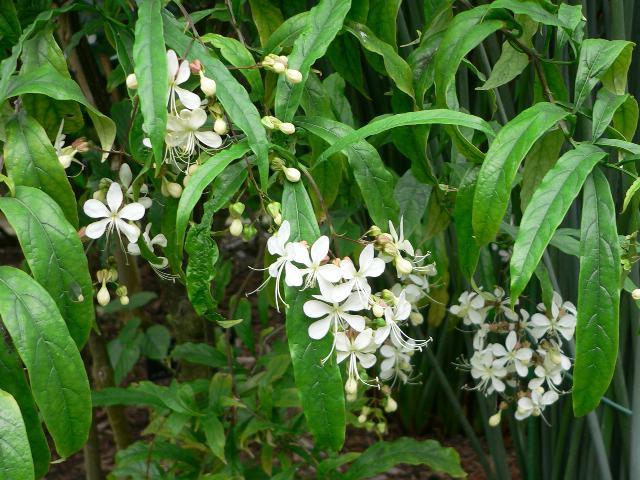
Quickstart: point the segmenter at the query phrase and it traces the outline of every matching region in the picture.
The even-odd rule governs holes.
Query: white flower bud
[[[138,88],[138,84],[136,75],[133,72],[126,77],[126,84],[128,88],[134,90]]]
[[[100,306],[106,306],[110,301],[110,294],[104,282],[102,286],[98,292],[96,298]]]
[[[301,175],[300,171],[298,169],[290,167],[283,167],[283,171],[287,180],[293,183],[300,181]]]
[[[357,394],[346,394],[345,398],[347,402],[352,402],[356,401],[357,397]]]
[[[213,130],[219,135],[225,135],[228,131],[228,125],[225,119],[221,118],[217,118],[214,123]]]
[[[345,392],[349,395],[354,395],[354,397],[357,393],[357,383],[355,379],[353,377],[349,377],[345,384]]]
[[[119,298],[121,305],[125,306],[129,304],[129,297],[126,295],[124,295]]]
[[[191,177],[191,175],[185,175],[182,182],[184,187],[186,187]]]
[[[206,97],[211,97],[215,96],[217,87],[216,83],[213,79],[206,77],[201,71],[200,76],[200,88]]]
[[[550,351],[549,354],[550,359],[554,364],[559,365],[561,364],[562,358],[562,357],[558,351]]]
[[[187,174],[189,175],[193,175],[200,165],[197,163],[193,163],[188,167]]]
[[[401,275],[407,275],[411,273],[413,269],[412,263],[405,259],[399,255],[395,257],[394,263],[396,267],[397,273]]]
[[[168,182],[166,186],[167,193],[172,197],[177,199],[181,197],[182,191],[182,186],[177,183],[173,182]]]
[[[497,410],[499,411],[490,417],[488,422],[491,427],[496,427],[500,424],[501,420],[501,414],[502,410]]]
[[[412,312],[409,317],[410,321],[413,326],[418,326],[424,323],[424,319],[423,315],[418,312]]]
[[[274,223],[278,226],[280,226],[282,222],[283,221],[282,216],[279,212],[277,215],[273,217]]]
[[[278,74],[285,72],[286,68],[281,62],[277,61],[276,61],[272,67],[274,72]]]
[[[297,84],[301,82],[303,78],[301,72],[297,70],[293,69],[287,69],[285,72],[285,76],[288,81],[293,84]]]
[[[378,433],[384,434],[386,431],[386,423],[381,423],[383,422],[376,424],[377,430],[380,432]]]
[[[387,397],[387,401],[384,410],[389,413],[395,412],[397,410],[398,406],[396,401],[391,397]]]
[[[373,313],[375,317],[380,318],[384,315],[384,308],[380,305],[376,303],[376,304],[373,305],[372,310]]]
[[[296,132],[295,126],[291,123],[287,122],[283,122],[278,125],[278,129],[283,133],[287,135],[290,135]]]
[[[358,422],[362,424],[364,424],[367,420],[367,416],[363,414],[361,414],[358,418]]]
[[[92,194],[92,198],[99,201],[104,201],[105,199],[105,194],[103,190],[97,190]]]
[[[634,289],[631,293],[632,298],[637,301],[638,300],[640,300],[640,289]]]
[[[243,227],[242,221],[239,218],[235,218],[231,223],[230,228],[229,226],[229,231],[232,236],[238,237],[242,235]]]
[[[58,156],[58,159],[64,169],[67,169],[71,164],[74,157],[73,155],[65,154]]]

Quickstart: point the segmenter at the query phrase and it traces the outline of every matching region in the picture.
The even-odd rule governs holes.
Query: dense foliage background
[[[640,479],[640,407],[638,291],[637,239],[639,203],[637,124],[640,71],[634,51],[640,7],[634,0],[550,2],[543,0],[452,1],[448,0],[229,0],[212,2],[0,0],[0,129],[1,155],[0,380],[0,477],[17,480],[38,478],[361,479],[385,473],[398,478],[470,478]],[[312,333],[321,300],[336,308],[345,299],[315,278],[330,275],[343,271],[335,282],[366,297],[361,320],[342,315],[329,333]],[[312,244],[309,264],[300,261]]]

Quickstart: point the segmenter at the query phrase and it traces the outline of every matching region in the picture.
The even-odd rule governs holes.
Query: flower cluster
[[[469,361],[463,361],[462,366],[469,370],[476,383],[474,388],[488,395],[497,392],[503,399],[496,414],[489,421],[494,427],[500,422],[501,412],[511,404],[516,406],[515,418],[521,420],[533,416],[541,416],[545,408],[558,400],[564,373],[571,369],[572,362],[563,351],[563,341],[571,341],[576,325],[576,308],[571,302],[563,302],[559,294],[555,291],[549,309],[542,303],[537,306],[538,312],[530,316],[526,310],[514,311],[510,306],[510,300],[502,289],[498,288],[492,292],[463,292],[458,300],[459,304],[450,307],[450,313],[462,318],[463,324],[474,328],[473,348],[474,352]]]
[[[410,358],[414,351],[423,349],[430,340],[414,340],[402,329],[409,324],[417,325],[423,321],[418,309],[425,305],[429,292],[429,277],[436,274],[435,264],[424,265],[427,255],[417,255],[409,241],[404,238],[402,224],[399,232],[389,223],[389,233],[383,233],[376,226],[369,231],[374,241],[361,241],[364,245],[359,255],[357,265],[350,257],[330,259],[330,239],[322,235],[310,246],[303,242],[289,241],[291,230],[289,222],[285,220],[267,242],[268,252],[277,258],[267,269],[270,277],[276,280],[275,291],[276,307],[286,303],[281,293],[281,283],[302,290],[318,287],[320,291],[304,303],[303,311],[310,320],[308,335],[316,341],[330,335],[333,340],[331,350],[322,362],[329,361],[335,351],[337,363],[346,363],[348,378],[345,385],[348,399],[355,399],[358,381],[368,386],[378,386],[378,379],[391,382],[401,381],[406,382],[411,378],[411,365]],[[382,276],[389,264],[395,267],[395,284],[389,289],[374,292],[370,282]],[[382,356],[378,378],[374,379],[362,372],[372,368],[377,362],[376,352]],[[259,288],[267,285],[269,278]]]

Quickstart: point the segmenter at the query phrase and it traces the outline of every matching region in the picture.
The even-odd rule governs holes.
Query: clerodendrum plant
[[[637,247],[640,146],[634,143],[639,104],[627,90],[627,75],[632,65],[634,1],[553,3],[542,0],[499,0],[489,3],[441,0],[221,1],[204,10],[198,2],[16,2],[0,0],[0,129],[5,239],[17,238],[24,257],[0,268],[0,477],[19,480],[44,477],[52,459],[45,428],[61,460],[84,448],[87,479],[103,478],[92,408],[105,408],[117,450],[112,478],[277,479],[302,478],[370,478],[402,462],[461,478],[465,473],[455,450],[415,436],[465,433],[487,478],[508,479],[516,467],[528,478],[640,478],[640,421],[631,412],[640,407],[638,323],[635,301],[640,299]],[[122,405],[148,408],[150,420],[137,439],[128,423]]]

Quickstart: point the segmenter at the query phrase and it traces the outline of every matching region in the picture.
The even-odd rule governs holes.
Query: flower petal
[[[174,90],[178,96],[183,106],[191,110],[195,109],[200,110],[201,101],[200,97],[196,94],[180,87],[175,86]],[[195,129],[200,128],[204,124],[203,120]],[[205,115],[205,122],[206,120],[206,113],[202,111]]]
[[[301,286],[303,280],[302,271],[297,267],[290,262],[285,262],[285,282],[287,286],[294,287]]]
[[[373,258],[365,270],[361,265],[361,270],[364,275],[368,277],[377,277],[381,275],[384,271],[386,266],[385,262],[379,258]]]
[[[169,77],[172,80],[174,80],[178,72],[179,64],[176,52],[173,50],[168,50],[166,53],[167,65]]]
[[[202,143],[211,148],[219,148],[222,144],[222,138],[216,133],[212,131],[196,131],[195,134],[196,138]]]
[[[109,217],[111,214],[105,205],[105,204],[95,199],[89,199],[84,203],[83,208],[85,214],[91,218],[100,218]]]
[[[331,307],[325,303],[317,300],[310,300],[304,303],[303,308],[304,313],[309,317],[314,318],[319,318],[323,316],[328,315],[331,311]]]
[[[132,176],[132,172],[130,167],[127,163],[123,163],[120,167],[119,172],[119,179],[121,184],[127,189],[131,184],[133,178]]]
[[[333,264],[325,264],[318,267],[317,271],[317,275],[321,276],[325,280],[332,283],[337,283],[342,279],[342,275],[343,271],[337,266]]]
[[[379,345],[383,343],[388,337],[390,332],[391,327],[388,324],[384,326],[377,329],[374,333],[374,339],[375,343]]]
[[[118,231],[122,233],[126,236],[130,243],[136,243],[140,235],[140,229],[136,225],[130,224],[118,218],[114,221],[116,222],[116,227]]]
[[[327,256],[329,249],[329,239],[326,235],[322,235],[315,241],[311,247],[311,259],[314,263],[318,264]]]
[[[325,337],[329,329],[330,325],[330,317],[326,316],[328,317],[323,318],[312,323],[308,328],[308,333],[311,338],[317,340],[321,339]]]
[[[359,351],[356,355],[362,366],[366,369],[371,368],[376,362],[376,357],[374,354],[368,353],[359,353]]]
[[[190,71],[189,62],[184,59],[179,65],[177,73],[175,77],[175,84],[178,85],[183,83],[189,79],[190,75]]]
[[[343,332],[339,332],[334,335],[335,343],[335,347],[337,351],[342,352],[349,352],[351,343],[347,335]]]
[[[142,204],[137,202],[134,202],[124,206],[118,213],[117,217],[122,219],[129,220],[139,220],[143,217],[145,212],[145,208]]]
[[[360,332],[364,330],[365,326],[365,321],[362,316],[345,313],[340,313],[340,317],[348,323],[355,331]]]
[[[123,195],[122,190],[119,184],[115,182],[112,182],[107,193],[106,198],[107,204],[110,210],[114,213],[118,211],[123,202]]]
[[[90,238],[97,239],[101,237],[104,233],[106,228],[111,222],[111,218],[107,218],[90,224],[85,228],[85,235]]]
[[[359,351],[364,351],[370,346],[373,339],[373,333],[371,329],[366,329],[359,333],[356,337],[354,344],[354,348]]]

